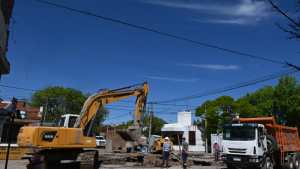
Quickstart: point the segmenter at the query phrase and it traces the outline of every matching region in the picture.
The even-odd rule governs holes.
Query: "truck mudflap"
[[[235,166],[235,168],[254,168],[261,167],[261,166],[263,163],[263,157],[261,156],[250,156],[244,155],[246,156],[232,155],[223,155],[222,158],[225,163],[230,166]]]

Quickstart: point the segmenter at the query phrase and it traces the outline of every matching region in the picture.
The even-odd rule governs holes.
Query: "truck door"
[[[260,152],[257,152],[261,155],[263,155],[267,150],[267,142],[265,132],[263,127],[258,127],[258,151]]]

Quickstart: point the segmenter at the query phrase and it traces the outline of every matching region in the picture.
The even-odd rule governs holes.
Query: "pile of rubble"
[[[161,167],[163,163],[162,157],[161,154],[154,154],[148,153],[150,154],[136,153],[104,153],[99,156],[99,160],[102,161],[102,164],[117,164],[124,165],[129,162],[133,162],[137,165],[139,166],[150,167]],[[202,154],[197,153],[193,154],[190,154],[189,158],[188,159],[188,166],[196,165],[209,166],[213,164],[214,163],[213,156],[205,154]],[[172,153],[170,157],[169,164],[172,166],[177,166],[181,165],[181,162],[180,157],[178,153]]]

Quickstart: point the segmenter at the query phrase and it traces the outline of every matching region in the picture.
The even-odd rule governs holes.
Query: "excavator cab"
[[[65,114],[63,115],[62,115],[58,122],[57,126],[62,127],[69,128],[73,128],[77,119],[79,118],[79,115],[75,114]]]

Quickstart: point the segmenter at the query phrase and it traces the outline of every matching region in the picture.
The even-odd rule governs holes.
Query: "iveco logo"
[[[57,131],[46,131],[42,133],[42,140],[47,141],[51,141],[55,138]]]

